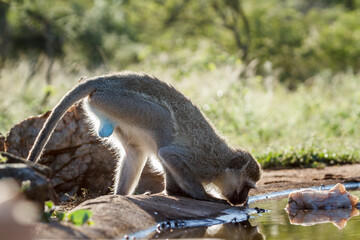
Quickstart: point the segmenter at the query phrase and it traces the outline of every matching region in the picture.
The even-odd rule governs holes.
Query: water
[[[160,239],[167,238],[205,238],[210,239],[214,238],[221,239],[277,239],[304,239],[309,240],[313,239],[319,240],[324,239],[360,239],[360,216],[356,216],[351,218],[346,222],[346,226],[340,229],[330,222],[318,224],[311,226],[294,225],[290,223],[289,217],[287,213],[284,209],[288,201],[287,197],[282,199],[274,199],[257,202],[250,204],[250,208],[259,207],[270,211],[259,214],[252,214],[250,219],[241,222],[237,222],[222,224],[217,224],[209,226],[164,229],[160,231],[153,231],[145,237],[150,238]],[[350,210],[343,209],[337,215],[324,218],[324,213],[318,213],[314,216],[321,216],[321,221],[339,219],[339,214],[347,215]],[[360,191],[353,191],[352,194],[360,197]],[[329,211],[333,214],[335,211]]]
[[[288,215],[285,209],[288,201],[287,195],[296,189],[288,190],[250,197],[249,200],[250,208],[245,209],[229,209],[224,211],[222,215],[212,219],[186,220],[177,220],[162,222],[157,225],[145,230],[128,235],[130,239],[152,238],[157,239],[170,238],[174,239],[179,238],[234,239],[360,239],[360,221],[359,211],[360,207],[351,209],[323,210],[310,210],[297,212],[293,212]],[[350,192],[360,198],[360,182],[344,183],[347,190],[358,190]],[[334,185],[310,187],[314,189],[330,190]]]
[[[284,209],[287,203],[288,199],[275,200],[269,200],[252,204],[250,206],[255,206],[271,210],[270,212],[264,213],[259,217],[250,219],[249,221],[252,226],[257,226],[260,234],[262,234],[267,240],[274,239],[304,239],[308,240],[335,239],[360,239],[360,216],[353,217],[348,221],[343,229],[339,229],[332,223],[324,223],[311,226],[292,225],[289,220],[289,216]],[[360,197],[360,191],[350,193]],[[347,211],[346,209],[341,211]],[[247,239],[253,239],[252,237]]]
[[[246,221],[241,223],[230,223],[224,224],[214,225],[207,227],[201,227],[181,229],[173,229],[159,233],[154,234],[148,236],[148,238],[163,239],[174,239],[179,238],[184,239],[188,238],[195,239],[193,238],[202,239],[237,239],[264,239],[264,236],[261,234],[256,226],[251,226],[250,221]]]

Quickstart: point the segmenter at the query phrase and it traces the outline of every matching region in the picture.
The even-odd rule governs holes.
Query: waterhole
[[[239,238],[235,237],[230,239],[295,239],[318,240],[325,239],[323,240],[336,239],[360,239],[360,216],[355,216],[348,219],[351,209],[342,209],[336,213],[332,210],[326,210],[317,212],[313,212],[313,216],[308,218],[305,216],[299,216],[303,219],[303,223],[291,223],[291,218],[284,209],[289,199],[285,198],[278,200],[274,199],[256,203],[249,205],[253,205],[270,210],[269,212],[264,213],[258,217],[249,219],[251,226],[257,226],[258,231],[264,237],[262,238]],[[360,197],[360,191],[353,191],[350,193]],[[346,223],[342,229],[339,228],[339,220],[342,223]],[[306,222],[307,219],[311,222]]]
[[[324,239],[360,239],[360,221],[359,210],[355,208],[351,209],[312,211],[308,211],[302,212],[293,216],[289,216],[285,209],[288,201],[287,197],[271,199],[266,199],[271,197],[262,196],[261,199],[252,200],[250,204],[250,209],[264,209],[268,210],[264,212],[258,211],[253,211],[249,213],[247,218],[236,218],[221,224],[215,219],[207,219],[200,224],[196,224],[197,220],[185,222],[169,221],[169,227],[149,229],[148,231],[136,236],[157,239],[195,238],[218,239],[277,239],[304,239],[309,240],[314,239],[319,240]],[[349,192],[356,196],[360,197],[360,190]],[[196,227],[191,227],[192,224],[198,226]]]

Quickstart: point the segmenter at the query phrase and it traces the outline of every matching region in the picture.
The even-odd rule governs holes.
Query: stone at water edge
[[[304,190],[295,191],[289,194],[289,202],[286,208],[290,211],[293,209],[327,209],[350,208],[354,207],[359,202],[359,198],[348,193],[345,188],[340,182],[331,189],[327,191],[325,190],[303,189]]]

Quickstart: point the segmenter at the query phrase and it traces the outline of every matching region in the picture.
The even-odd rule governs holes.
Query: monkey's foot
[[[229,205],[229,202],[227,200],[215,198],[212,198],[207,201],[213,202],[225,204]]]
[[[209,197],[205,199],[199,198],[195,198],[191,196],[192,195],[186,193],[182,191],[178,191],[174,192],[174,191],[165,190],[162,192],[166,195],[171,196],[179,196],[183,197],[192,198],[197,200],[213,202],[218,203],[225,204],[229,204],[228,201],[224,200],[225,199],[220,199],[212,197],[209,196]]]
[[[179,189],[176,191],[167,189],[163,191],[165,192],[165,194],[169,196],[180,196],[190,198],[191,198],[193,197],[189,194],[188,194],[180,189]]]

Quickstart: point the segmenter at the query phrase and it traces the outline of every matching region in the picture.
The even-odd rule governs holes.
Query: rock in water
[[[292,192],[289,195],[289,200],[288,204],[285,208],[289,211],[297,209],[327,209],[350,208],[354,207],[359,202],[359,198],[348,193],[345,188],[340,182],[331,189],[327,191],[321,190],[306,189]]]

